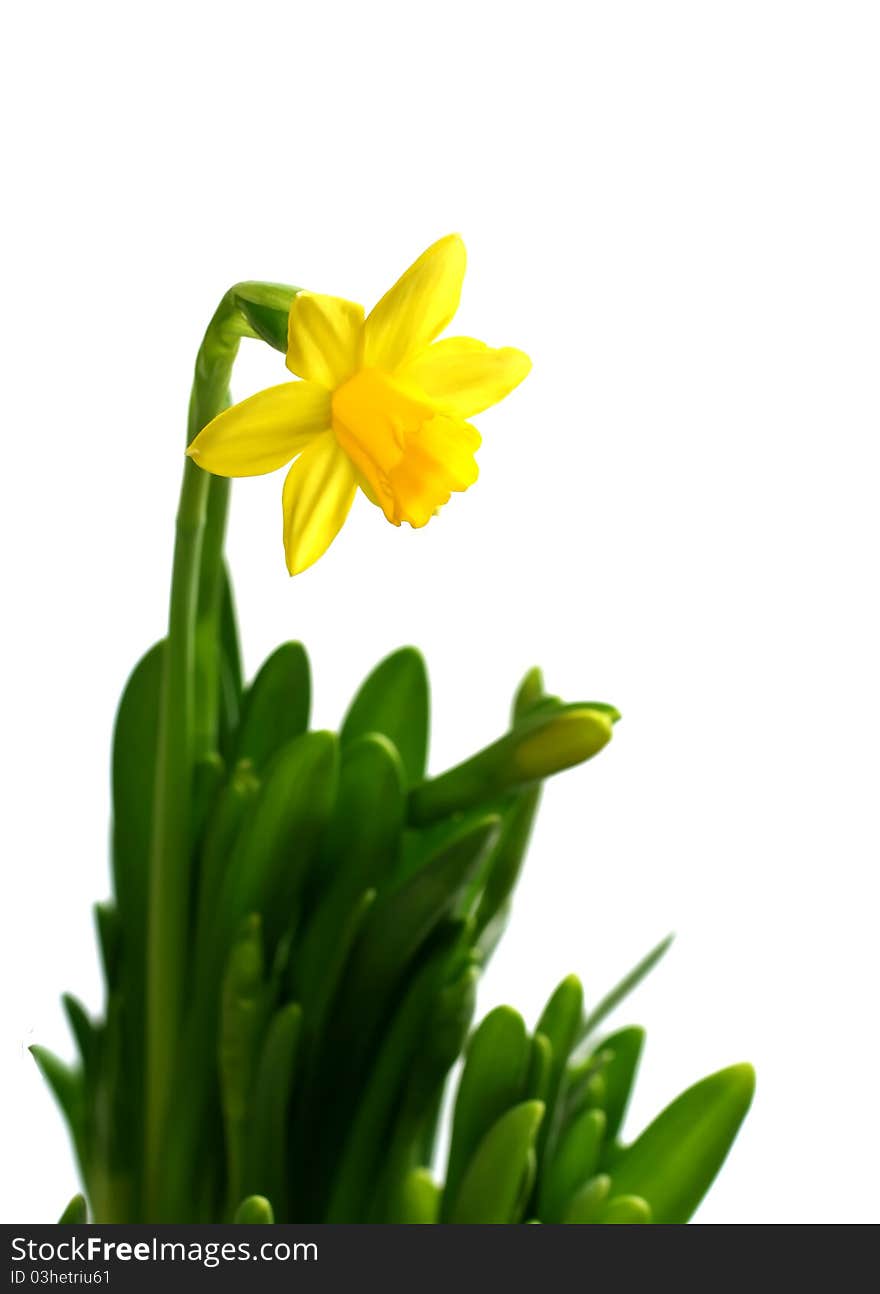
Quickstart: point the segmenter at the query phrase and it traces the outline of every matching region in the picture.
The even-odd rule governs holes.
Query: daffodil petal
[[[364,317],[363,307],[346,299],[302,291],[296,295],[291,306],[288,323],[287,367],[296,375],[331,390],[342,383],[360,366]]]
[[[531,360],[522,351],[512,348],[491,348],[476,339],[460,337],[437,341],[407,361],[396,373],[396,379],[426,396],[439,411],[454,417],[469,418],[503,399],[526,377],[531,368]]]
[[[286,478],[283,491],[284,540],[288,569],[291,575],[299,574],[321,557],[340,530],[352,505],[357,486],[357,478],[352,465],[331,431],[313,441],[292,466]]]
[[[433,341],[452,319],[458,307],[466,261],[464,245],[459,235],[449,235],[429,247],[384,296],[368,316],[364,325],[364,366],[380,368],[386,372],[394,372],[399,365]]]
[[[331,395],[321,387],[308,382],[290,382],[266,389],[224,411],[210,422],[195,438],[186,452],[202,468],[216,475],[231,477],[242,477],[269,473],[288,463],[318,435],[331,426]]]

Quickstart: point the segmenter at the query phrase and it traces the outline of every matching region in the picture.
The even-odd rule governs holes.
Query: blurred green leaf
[[[611,1180],[607,1175],[601,1174],[592,1178],[581,1187],[570,1201],[561,1220],[567,1224],[591,1224],[597,1222],[607,1200],[611,1187]]]
[[[541,1102],[529,1101],[508,1110],[487,1132],[470,1160],[449,1213],[448,1220],[454,1224],[511,1223],[520,1222],[524,1201],[524,1178],[529,1179],[534,1161],[534,1145],[545,1109]]]
[[[328,878],[298,952],[295,975],[296,995],[307,1004],[325,980],[327,949],[331,947],[349,912],[365,890],[381,887],[394,869],[399,852],[404,812],[403,772],[397,752],[383,736],[373,733],[350,744],[342,752],[338,794],[322,847],[322,867]]]
[[[333,1017],[338,1044],[344,1047],[351,1070],[356,1072],[394,986],[399,983],[413,957],[429,936],[455,909],[460,896],[482,863],[486,850],[492,846],[497,830],[497,818],[487,818],[454,840],[418,872],[393,891],[380,896],[367,917],[348,966],[339,1003]]]
[[[219,1054],[220,1083],[226,1142],[230,1203],[241,1198],[244,1167],[246,1123],[253,1084],[269,1011],[260,920],[255,913],[246,919],[231,949],[222,985]]]
[[[424,776],[427,757],[430,718],[428,676],[423,658],[415,648],[407,647],[398,650],[382,661],[364,682],[354,699],[342,725],[340,739],[343,747],[370,733],[378,732],[387,737],[398,751],[408,784],[414,784]]]
[[[531,1044],[522,1017],[510,1007],[502,1006],[490,1012],[476,1029],[470,1040],[455,1100],[452,1133],[447,1168],[442,1214],[447,1219],[455,1200],[459,1184],[478,1145],[489,1129],[505,1112],[523,1100],[531,1053]]]
[[[67,1019],[78,1048],[83,1067],[85,1083],[88,1087],[94,1082],[97,1075],[98,1051],[100,1039],[96,1026],[90,1018],[79,1000],[70,994],[64,994],[61,999]]]
[[[551,1077],[553,1057],[549,1039],[541,1033],[535,1033],[531,1040],[529,1066],[524,1095],[529,1099],[536,1099],[546,1103]]]
[[[502,813],[502,824],[499,838],[488,859],[485,883],[476,912],[476,931],[478,938],[486,931],[504,909],[514,890],[523,864],[540,798],[540,787],[533,787],[518,794]]]
[[[59,1219],[59,1225],[79,1225],[86,1224],[88,1220],[86,1200],[82,1194],[76,1194],[72,1198]]]
[[[46,1048],[33,1044],[29,1050],[49,1087],[66,1121],[83,1176],[85,1176],[87,1161],[84,1126],[84,1091],[82,1071],[67,1065]]]
[[[542,1175],[539,1197],[539,1214],[542,1221],[550,1223],[563,1222],[567,1208],[579,1191],[595,1174],[598,1166],[606,1122],[604,1113],[599,1110],[586,1110],[562,1133]]]
[[[653,1220],[651,1206],[642,1197],[631,1195],[619,1195],[609,1200],[595,1221],[601,1224],[650,1224]]]
[[[403,1180],[394,1201],[393,1209],[389,1222],[401,1224],[432,1224],[438,1222],[440,1191],[427,1168],[414,1168]]]
[[[725,1159],[752,1099],[754,1088],[754,1074],[750,1065],[740,1064],[714,1074],[693,1086],[669,1105],[634,1143],[622,1151],[611,1169],[614,1195],[639,1195],[650,1205],[655,1223],[662,1224],[687,1222],[704,1196]]]
[[[581,1020],[583,1007],[583,988],[578,978],[572,975],[565,978],[551,996],[538,1022],[535,1033],[544,1035],[548,1039],[551,1049],[551,1064],[546,1087],[546,1098],[547,1116],[542,1126],[538,1144],[539,1159],[543,1154],[556,1122],[556,1109],[561,1083],[570,1052]]]
[[[610,1055],[601,1072],[604,1082],[604,1092],[602,1106],[606,1116],[606,1141],[613,1144],[620,1130],[635,1080],[645,1038],[644,1029],[637,1027],[630,1027],[619,1031],[605,1039],[601,1046],[601,1051]]]
[[[314,731],[295,738],[277,752],[266,771],[253,811],[246,817],[225,874],[220,911],[220,947],[249,912],[258,912],[262,918],[267,953],[273,952],[285,930],[291,927],[302,887],[314,861],[335,798],[338,767],[337,742],[332,733]]]
[[[365,1086],[360,1091],[354,1123],[339,1162],[327,1215],[328,1223],[347,1223],[362,1215],[369,1194],[375,1187],[398,1105],[424,1039],[424,1024],[432,1015],[432,1004],[446,974],[455,938],[444,941],[412,978],[381,1042]]]
[[[285,1213],[286,1187],[287,1123],[294,1081],[294,1075],[302,1026],[302,1011],[298,1004],[289,1004],[280,1008],[272,1018],[265,1036],[248,1102],[249,1114],[245,1147],[244,1189],[249,1193],[265,1195],[276,1202],[282,1217]]]
[[[270,1200],[258,1195],[252,1195],[241,1202],[236,1211],[232,1221],[236,1224],[274,1224],[274,1215]]]
[[[242,717],[236,741],[236,760],[249,759],[257,770],[263,770],[275,754],[294,738],[304,733],[308,727],[311,693],[309,662],[304,647],[299,642],[288,642],[275,649],[262,666],[244,697]]]

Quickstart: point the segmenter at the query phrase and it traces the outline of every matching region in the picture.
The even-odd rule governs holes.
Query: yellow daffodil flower
[[[290,310],[286,366],[300,380],[271,387],[224,411],[201,431],[186,451],[200,467],[220,476],[239,477],[269,473],[293,461],[283,487],[284,540],[288,569],[293,575],[309,567],[324,553],[345,522],[358,486],[394,525],[424,526],[453,493],[466,490],[478,477],[474,455],[481,437],[467,419],[503,399],[529,373],[530,359],[516,348],[493,349],[466,336],[435,340],[449,324],[458,307],[465,266],[465,248],[460,238],[453,234],[435,243],[411,266],[365,318],[363,307],[344,299],[302,291],[294,299]]]

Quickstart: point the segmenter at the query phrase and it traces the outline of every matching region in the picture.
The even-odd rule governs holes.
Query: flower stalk
[[[161,1150],[176,1048],[179,1041],[186,961],[195,764],[216,754],[220,689],[219,664],[219,623],[223,592],[223,552],[230,481],[207,474],[186,457],[177,514],[167,641],[162,682],[151,844],[146,988],[147,1062],[145,1149],[147,1203],[150,1214],[161,1212]],[[197,356],[188,416],[187,448],[207,424],[228,406],[231,374],[242,337],[264,338],[274,345],[286,334],[286,317],[296,288],[247,282],[227,291],[209,324]]]

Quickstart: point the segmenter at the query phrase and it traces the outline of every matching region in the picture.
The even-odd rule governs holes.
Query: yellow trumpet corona
[[[391,523],[422,527],[453,493],[466,490],[478,477],[474,455],[481,437],[467,419],[503,399],[530,372],[530,359],[514,348],[494,349],[466,336],[436,340],[457,311],[465,267],[465,248],[458,235],[449,235],[429,247],[366,316],[362,307],[345,299],[300,291],[290,309],[286,366],[300,380],[271,387],[222,412],[197,435],[186,451],[200,467],[218,476],[237,477],[265,474],[292,462],[283,487],[284,542],[288,569],[293,576],[311,565],[325,552],[345,521],[359,486]]]

